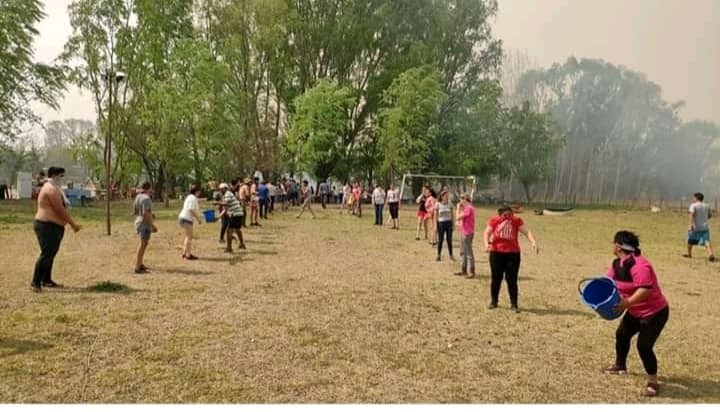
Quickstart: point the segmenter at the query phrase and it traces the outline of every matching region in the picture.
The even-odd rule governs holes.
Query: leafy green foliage
[[[39,34],[35,26],[44,16],[40,0],[15,0],[0,2],[0,142],[12,140],[17,137],[23,125],[40,120],[30,108],[30,103],[35,101],[43,103],[53,108],[57,108],[58,99],[64,88],[64,78],[62,68],[33,61],[33,38]]]
[[[397,77],[383,95],[383,108],[379,111],[377,132],[383,157],[382,171],[390,175],[390,180],[394,180],[395,175],[423,169],[433,148],[437,134],[439,110],[447,97],[441,87],[439,73],[431,67],[424,66],[408,70]]]
[[[318,177],[325,178],[332,175],[343,162],[347,160],[347,154],[348,148],[345,144],[343,139],[349,128],[348,114],[354,103],[352,92],[349,88],[344,88],[328,81],[320,81],[317,85],[295,99],[294,103],[295,111],[284,147],[285,152],[290,164],[294,164],[298,167],[305,168]]]

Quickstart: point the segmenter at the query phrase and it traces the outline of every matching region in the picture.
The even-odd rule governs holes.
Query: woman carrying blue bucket
[[[653,348],[668,319],[669,313],[668,302],[663,294],[654,270],[650,262],[642,256],[639,246],[639,239],[634,233],[627,231],[620,231],[615,234],[613,252],[616,257],[607,275],[615,281],[621,300],[614,308],[618,313],[627,310],[616,332],[616,362],[607,368],[606,372],[612,374],[627,374],[626,361],[630,348],[632,337],[638,333],[637,348],[647,375],[647,382],[644,392],[644,396],[656,396],[658,392],[657,361]]]

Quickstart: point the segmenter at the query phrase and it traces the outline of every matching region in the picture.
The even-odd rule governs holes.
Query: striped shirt
[[[227,210],[228,216],[233,217],[243,216],[244,214],[243,210],[239,202],[235,196],[230,190],[225,192],[223,199],[227,206]]]

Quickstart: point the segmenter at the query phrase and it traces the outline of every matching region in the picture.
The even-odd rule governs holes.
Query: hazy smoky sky
[[[687,105],[682,114],[686,119],[701,118],[720,122],[720,0],[499,0],[500,10],[494,24],[495,36],[502,39],[505,48],[525,51],[542,66],[564,61],[568,56],[599,58],[646,73],[648,78],[662,86],[666,100],[685,100]],[[50,61],[59,54],[71,31],[66,9],[72,0],[45,0],[45,11],[47,16],[39,26],[40,35],[36,42],[36,57],[42,61]],[[76,118],[95,119],[91,98],[71,87],[58,113],[43,107],[36,108],[45,120]]]

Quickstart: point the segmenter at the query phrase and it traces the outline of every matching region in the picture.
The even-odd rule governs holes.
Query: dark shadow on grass
[[[137,291],[125,285],[119,283],[108,281],[104,281],[87,287],[82,289],[83,291],[93,293],[100,293],[123,294],[129,294]]]
[[[591,313],[587,312],[573,309],[549,308],[520,308],[525,312],[530,313],[541,316],[579,316],[587,318],[592,318],[596,316]]]
[[[214,272],[195,269],[172,267],[174,268],[159,268],[155,271],[162,272],[166,272],[170,274],[190,275],[194,276],[209,275],[215,274]]]
[[[657,397],[664,398],[662,397],[691,401],[696,401],[700,399],[704,402],[718,402],[720,399],[720,381],[716,381],[686,376],[668,376],[660,379],[660,391]]]
[[[254,240],[250,241],[252,244],[269,245],[273,245],[277,244],[277,242],[268,240]]]
[[[227,257],[209,257],[205,258],[205,257],[201,258],[200,261],[215,262],[226,262],[230,264],[231,265],[233,265],[245,260],[244,258],[243,258],[239,255],[227,255]]]
[[[0,353],[0,358],[2,358],[22,354],[31,351],[43,350],[51,348],[53,345],[41,342],[26,340],[21,340],[9,338],[0,338],[0,349],[10,349],[9,353]]]
[[[280,253],[274,250],[252,250],[248,252],[252,254],[263,255],[277,255]]]

